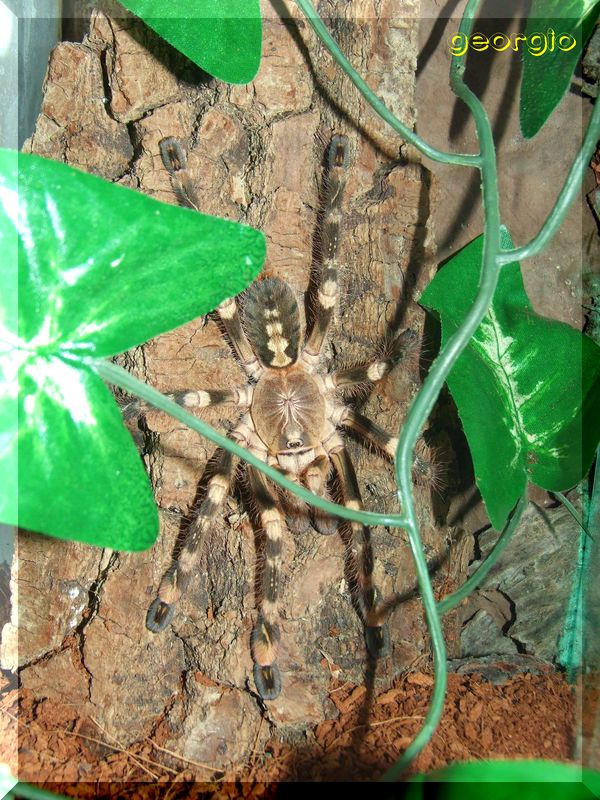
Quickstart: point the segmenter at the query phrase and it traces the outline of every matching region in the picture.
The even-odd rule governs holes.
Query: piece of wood
[[[52,53],[38,125],[26,149],[68,163],[169,202],[176,202],[157,145],[164,136],[177,136],[185,146],[203,211],[262,228],[268,240],[267,273],[285,278],[301,298],[309,283],[324,149],[332,133],[343,132],[350,138],[354,161],[348,184],[341,271],[342,295],[327,358],[333,365],[367,361],[390,333],[410,326],[421,332],[424,316],[413,297],[430,280],[429,176],[411,150],[368,109],[325,52],[293,4],[276,3],[284,21],[265,0],[263,59],[258,77],[248,86],[228,86],[208,77],[134,18],[95,11],[84,43],[65,42]],[[27,646],[18,650],[22,684],[42,696],[60,696],[73,681],[75,702],[124,746],[149,735],[162,717],[173,731],[168,746],[186,758],[221,766],[244,759],[256,744],[262,713],[253,685],[249,641],[255,610],[256,537],[241,493],[237,492],[214,523],[197,577],[169,629],[156,637],[145,628],[145,614],[206,481],[201,478],[213,446],[160,412],[147,412],[133,431],[154,486],[161,517],[161,536],[152,552],[103,554],[91,548],[22,533],[13,574]],[[324,537],[312,531],[286,540],[281,656],[284,693],[265,710],[268,720],[297,734],[321,719],[329,706],[330,662],[336,664],[341,680],[363,681],[368,673],[362,629],[348,599],[341,537]],[[414,125],[413,99],[419,0],[337,1],[320,4],[320,10],[348,57],[407,125]],[[213,318],[198,319],[123,356],[119,362],[162,391],[233,386],[243,378]],[[391,619],[393,654],[377,666],[376,685],[385,686],[398,673],[428,658],[429,646],[420,603],[413,598],[402,603]],[[359,402],[360,409],[391,431],[397,430],[419,383],[418,353]],[[371,532],[376,556],[375,578],[385,594],[411,594],[416,582],[409,548],[402,531],[378,529]],[[366,506],[372,510],[397,510],[392,469],[381,457],[350,442]],[[429,490],[416,489],[418,513],[429,559],[441,560],[446,538],[433,522]],[[232,421],[227,411],[210,409],[203,416],[218,426]],[[79,588],[85,605],[75,613],[69,586]],[[68,648],[73,655],[55,668],[56,655]]]

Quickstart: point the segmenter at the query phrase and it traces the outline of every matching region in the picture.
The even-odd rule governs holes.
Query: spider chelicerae
[[[192,389],[171,395],[180,405],[191,409],[226,403],[237,405],[241,413],[229,436],[251,452],[320,496],[329,497],[329,481],[334,475],[342,503],[352,509],[363,508],[356,474],[344,441],[343,428],[350,429],[389,458],[394,456],[398,440],[344,402],[340,390],[379,381],[399,362],[416,336],[407,330],[391,342],[386,355],[366,365],[326,372],[323,362],[323,348],[338,298],[337,254],[342,218],[342,199],[350,158],[347,137],[334,135],[327,151],[320,230],[321,258],[314,323],[302,342],[299,306],[291,286],[277,277],[258,279],[242,297],[243,315],[235,299],[228,299],[216,310],[235,354],[248,378],[247,385],[231,389]],[[282,540],[288,529],[302,533],[310,524],[323,535],[337,531],[337,521],[276,487],[259,471],[246,464],[247,482],[256,504],[258,520],[265,538],[257,618],[251,637],[254,684],[263,700],[274,700],[281,692],[281,677],[276,661],[280,637],[278,603],[281,567]],[[179,552],[161,581],[157,597],[148,610],[146,625],[151,632],[160,632],[171,622],[175,606],[197,569],[197,561],[205,535],[229,493],[236,462],[228,451],[219,450],[203,501]],[[354,521],[351,526],[355,579],[350,582],[351,599],[363,623],[367,648],[372,657],[379,658],[390,650],[383,606],[372,580],[373,564],[368,528]],[[199,210],[198,200],[187,167],[186,154],[178,140],[170,137],[159,142],[161,156],[180,204]]]

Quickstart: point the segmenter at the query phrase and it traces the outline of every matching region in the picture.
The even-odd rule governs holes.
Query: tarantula
[[[340,400],[339,389],[381,380],[402,357],[415,335],[407,330],[393,342],[387,355],[366,365],[325,372],[322,363],[322,351],[338,297],[337,253],[342,215],[342,199],[349,162],[349,147],[345,136],[334,135],[328,150],[321,224],[322,261],[314,324],[302,345],[299,305],[288,283],[269,276],[255,282],[243,297],[243,321],[235,299],[225,300],[216,310],[235,354],[248,377],[248,385],[230,390],[192,389],[171,396],[186,408],[204,408],[215,404],[232,403],[241,409],[239,420],[229,435],[232,439],[322,497],[326,495],[331,470],[335,473],[344,505],[360,510],[362,503],[355,471],[344,443],[342,428],[350,428],[385,454],[393,458],[398,440]],[[256,502],[260,524],[265,533],[265,556],[257,621],[251,637],[254,684],[263,700],[274,700],[281,692],[281,679],[276,660],[279,639],[278,606],[282,545],[287,526],[294,531],[306,530],[309,521],[307,505],[272,486],[261,472],[246,465],[247,482]],[[228,494],[234,470],[233,456],[223,449],[218,455],[205,497],[179,554],[162,579],[157,597],[148,610],[146,625],[153,633],[163,630],[173,618],[174,606],[190,582],[205,534]],[[353,603],[362,619],[368,651],[377,659],[389,651],[388,635],[372,577],[372,559],[367,528],[354,521],[351,526],[357,553],[356,579],[351,589]],[[199,205],[187,168],[185,152],[178,141],[170,136],[160,142],[161,156],[180,204],[197,209]],[[337,527],[336,519],[316,510],[312,512],[312,525],[322,534],[332,534]]]

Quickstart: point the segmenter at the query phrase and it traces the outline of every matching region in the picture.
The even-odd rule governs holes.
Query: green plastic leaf
[[[456,404],[473,458],[476,480],[493,526],[500,531],[517,499],[522,495],[528,480],[547,490],[562,491],[576,484],[588,470],[600,437],[600,416],[597,412],[600,396],[600,348],[590,339],[566,324],[543,318],[534,313],[525,291],[519,263],[503,266],[491,307],[449,376],[448,386]],[[442,328],[442,346],[456,330],[472,305],[477,292],[482,260],[483,237],[478,237],[448,261],[425,290],[419,302],[439,316]],[[505,249],[513,246],[507,231],[502,228],[502,244]]]
[[[2,800],[17,785],[18,781],[11,773],[7,764],[0,764],[0,800]]]
[[[11,151],[0,151],[0,169],[4,177],[3,189],[5,222],[18,242],[19,282],[19,336],[27,342],[42,334],[50,348],[82,356],[104,357],[114,355],[215,308],[223,299],[238,294],[255,278],[266,255],[263,235],[249,227],[160,202],[132,190],[117,186],[59,163],[31,155],[19,155],[19,184]]]
[[[0,486],[0,521],[63,538],[70,538],[113,549],[136,550],[149,546],[157,534],[157,512],[141,460],[122,422],[114,398],[91,368],[91,359],[114,355],[211,310],[221,301],[242,291],[257,276],[265,256],[264,236],[251,228],[158,202],[146,196],[46,159],[0,150]]]
[[[416,800],[424,796],[422,783],[437,783],[436,795],[444,800],[467,800],[484,796],[490,800],[504,800],[507,795],[507,784],[511,784],[510,793],[526,800],[585,800],[600,796],[600,773],[587,769],[582,769],[579,765],[558,763],[546,760],[508,760],[458,763],[425,775],[416,776],[409,780],[407,799]],[[486,787],[469,786],[484,783]]]
[[[568,89],[575,69],[600,13],[600,0],[533,0],[524,33],[527,41],[520,44],[523,54],[523,76],[520,101],[520,116],[521,130],[525,138],[531,138],[539,131]]]
[[[170,44],[207,72],[223,81],[236,84],[249,82],[255,77],[260,63],[262,39],[262,27],[259,0],[179,0],[175,3],[157,0],[121,0],[123,5],[140,18]]]
[[[95,373],[56,357],[27,358],[19,372],[19,437],[12,445],[18,447],[19,502],[18,522],[21,527],[122,550],[138,550],[151,546],[158,532],[157,513],[151,489],[141,461],[128,431],[124,428],[119,410],[109,390]]]

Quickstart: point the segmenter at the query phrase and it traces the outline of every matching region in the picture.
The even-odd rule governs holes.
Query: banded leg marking
[[[186,408],[204,408],[216,405],[225,404],[233,404],[243,407],[248,407],[251,402],[251,387],[237,387],[231,390],[226,389],[184,390],[172,393],[169,396],[174,402]]]
[[[345,406],[340,415],[340,424],[353,429],[387,455],[394,460],[398,444],[398,437],[391,435],[367,417]],[[414,454],[412,474],[415,483],[427,486],[440,490],[443,486],[443,475],[433,459],[434,452],[421,436],[417,441]]]
[[[261,578],[261,594],[257,622],[251,637],[251,652],[254,663],[253,676],[257,690],[264,700],[274,700],[281,692],[281,679],[279,669],[275,662],[280,638],[278,603],[280,583],[282,540],[284,522],[273,494],[270,489],[264,475],[251,467],[247,468],[250,487],[258,507],[261,525],[265,532],[265,547],[263,571]]]
[[[321,229],[321,240],[323,251],[323,257],[321,281],[317,293],[317,309],[314,324],[303,350],[303,360],[309,366],[313,366],[321,352],[325,338],[332,320],[339,292],[337,267],[342,218],[342,201],[346,180],[346,171],[349,165],[349,146],[346,136],[337,135],[332,138],[327,157],[328,166],[323,185],[324,202]]]
[[[208,482],[206,495],[201,505],[197,516],[188,531],[180,553],[173,561],[160,584],[157,597],[149,608],[146,619],[146,627],[155,634],[164,630],[173,618],[175,605],[185,591],[196,569],[197,560],[201,550],[205,535],[228,494],[235,463],[233,456],[227,451],[223,450],[219,452],[214,473]]]
[[[219,305],[217,309],[218,314],[228,335],[231,344],[243,367],[250,377],[258,378],[262,374],[264,370],[256,356],[244,332],[236,302],[234,298],[230,298]]]
[[[389,654],[389,636],[386,624],[382,622],[377,606],[378,592],[373,583],[373,556],[369,528],[358,522],[351,522],[353,547],[356,551],[357,583],[350,586],[354,601],[360,612],[365,630],[365,639],[368,651],[373,658],[380,658]],[[355,471],[348,453],[344,447],[329,454],[339,478],[346,507],[362,511],[363,506]]]
[[[377,382],[387,375],[397,363],[403,359],[416,340],[416,334],[408,328],[394,340],[390,352],[386,357],[372,362],[363,366],[357,366],[336,371],[332,377],[335,388],[354,385],[369,382]]]
[[[316,362],[320,354],[333,317],[338,295],[338,284],[337,269],[332,266],[323,270],[323,275],[321,285],[318,291],[317,299],[318,305],[313,327],[303,350],[303,360],[312,367]]]
[[[212,406],[224,404],[233,404],[242,408],[247,408],[251,405],[253,387],[237,387],[233,389],[222,389],[182,390],[168,394],[167,397],[184,408],[206,408]],[[136,398],[121,406],[121,411],[124,421],[145,411],[153,409],[152,405]]]
[[[301,481],[308,489],[322,497],[329,500],[330,498],[327,486],[327,480],[330,470],[330,460],[324,455],[320,455],[306,468],[301,477]],[[326,535],[330,535],[336,532],[338,528],[338,522],[337,518],[315,507],[311,507],[310,513],[313,525],[319,533]]]
[[[346,406],[340,418],[340,424],[354,430],[382,451],[392,458],[395,457],[396,450],[398,443],[398,438],[391,435],[367,417]]]

